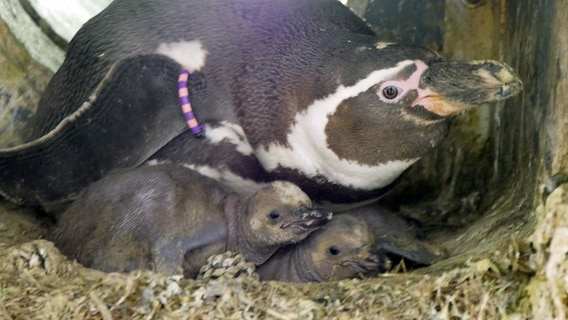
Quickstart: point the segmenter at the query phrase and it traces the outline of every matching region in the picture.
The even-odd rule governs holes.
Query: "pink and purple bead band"
[[[179,98],[186,121],[192,133],[197,137],[201,135],[203,131],[203,126],[199,124],[192,110],[192,107],[189,98],[189,92],[187,83],[189,76],[193,73],[188,70],[182,70],[179,76],[178,81],[178,92]]]

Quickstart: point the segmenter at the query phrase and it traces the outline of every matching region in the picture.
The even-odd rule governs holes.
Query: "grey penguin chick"
[[[263,264],[258,266],[256,270],[261,280],[273,280],[289,282],[320,282],[345,279],[378,270],[386,261],[371,253],[374,242],[373,235],[364,221],[345,215],[336,215],[333,220],[321,229],[314,232],[305,240],[297,244],[284,247],[279,250]]]
[[[194,277],[209,256],[230,250],[243,254],[250,262],[261,264],[282,246],[303,240],[308,234],[327,223],[331,218],[331,211],[311,209],[311,201],[297,186],[288,182],[274,181],[247,198],[228,191],[217,182],[181,166],[164,164],[127,170],[117,170],[86,188],[80,197],[63,212],[51,237],[63,253],[86,266],[105,271],[127,272],[136,269],[150,269],[169,275],[183,273],[187,277]]]

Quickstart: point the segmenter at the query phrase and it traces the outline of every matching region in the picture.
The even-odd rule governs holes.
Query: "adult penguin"
[[[479,104],[508,98],[521,90],[521,82],[508,65],[494,61],[444,62],[436,52],[420,47],[383,43],[362,20],[336,0],[115,0],[104,10],[85,24],[71,41],[64,63],[46,88],[33,121],[34,141],[13,148],[0,150],[0,190],[5,197],[20,204],[45,205],[69,201],[89,183],[99,179],[113,168],[138,166],[148,161],[181,163],[226,184],[243,193],[251,193],[272,179],[289,180],[300,186],[315,202],[351,206],[376,199],[393,186],[413,163],[439,145],[447,134],[451,115]],[[183,69],[190,69],[188,94],[193,108],[193,133],[188,130],[178,99],[178,76]]]

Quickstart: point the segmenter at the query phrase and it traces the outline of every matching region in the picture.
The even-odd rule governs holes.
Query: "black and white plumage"
[[[70,43],[65,61],[48,86],[42,98],[33,124],[35,140],[15,148],[0,150],[0,192],[7,198],[20,204],[43,205],[71,200],[76,193],[114,168],[137,166],[147,161],[181,163],[244,193],[251,193],[270,181],[278,179],[296,182],[315,202],[339,205],[350,205],[376,199],[393,186],[413,163],[439,145],[446,136],[452,114],[482,103],[504,99],[519,92],[523,85],[508,65],[495,61],[445,62],[434,52],[426,48],[385,43],[355,14],[335,0],[212,0],[208,1],[168,0],[115,0],[103,11],[85,24]],[[205,138],[196,140],[188,131],[177,101],[176,75],[184,68],[194,70],[199,85],[190,85],[190,96],[195,114],[205,128]]]

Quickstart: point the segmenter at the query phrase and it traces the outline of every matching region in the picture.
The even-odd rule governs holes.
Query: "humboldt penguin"
[[[10,200],[24,205],[45,205],[73,200],[82,188],[116,168],[132,168],[149,161],[153,163],[173,162],[184,165],[249,195],[270,181],[283,180],[294,182],[315,201],[333,208],[348,207],[376,200],[396,184],[411,165],[440,145],[447,135],[452,115],[484,103],[502,100],[519,93],[523,85],[510,66],[497,60],[446,62],[434,51],[421,47],[383,42],[355,13],[335,0],[208,0],[116,0],[86,23],[70,41],[65,60],[45,90],[32,123],[34,140],[13,148],[0,150],[0,193]],[[178,76],[188,69],[187,94],[193,108],[191,116],[203,130],[198,139],[188,128],[178,100]]]
[[[157,165],[128,169],[116,170],[89,186],[76,201],[75,200],[61,216],[50,237],[64,254],[87,266],[104,271],[127,272],[136,269],[152,269],[167,275],[183,274],[187,277],[194,277],[210,255],[223,253],[228,250],[240,253],[252,263],[261,264],[280,247],[303,240],[309,234],[327,223],[331,218],[331,212],[323,209],[311,209],[311,199],[296,186],[289,182],[275,181],[267,185],[249,197],[243,197],[229,191],[217,182],[186,168],[175,165]]]
[[[280,249],[262,265],[258,266],[256,270],[261,280],[272,280],[288,282],[319,282],[351,278],[379,270],[388,262],[388,258],[372,254],[374,243],[373,234],[364,221],[347,215],[335,215],[332,221],[322,228],[315,231],[303,241],[294,245],[289,245]]]

